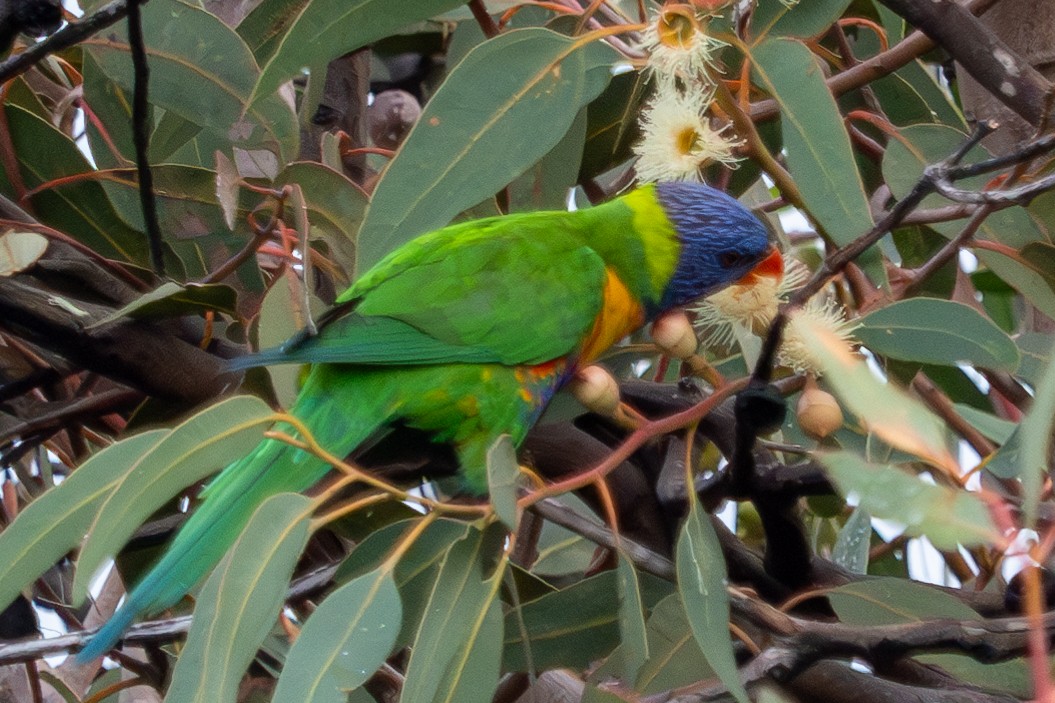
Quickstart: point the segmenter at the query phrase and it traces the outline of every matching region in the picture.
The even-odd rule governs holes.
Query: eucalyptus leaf
[[[401,700],[418,702],[475,700],[484,703],[490,701],[498,680],[502,626],[499,610],[494,610],[501,574],[485,576],[485,561],[491,557],[487,550],[489,543],[483,531],[473,530],[449,549],[442,563],[411,651]],[[466,685],[475,680],[479,687]]]
[[[464,0],[416,0],[412,3],[405,3],[395,12],[389,0],[311,0],[298,4],[299,10],[291,22],[282,7],[273,12],[268,2],[267,17],[253,18],[253,29],[245,28],[246,36],[267,59],[252,93],[254,103],[274,93],[281,84],[299,74],[303,68],[320,65],[388,35],[404,27],[436,15],[462,4]],[[273,36],[281,36],[272,51]]]
[[[620,553],[617,569],[619,580],[619,623],[621,644],[620,648],[623,669],[622,678],[626,681],[634,681],[638,671],[649,660],[649,652],[644,609],[637,573],[633,563],[626,555]]]
[[[235,312],[236,292],[228,286],[219,284],[197,284],[191,283],[183,285],[170,281],[92,324],[89,329],[105,325],[125,317],[139,319],[160,316],[176,316],[209,310],[215,310],[231,314]]]
[[[760,84],[777,102],[780,108],[782,129],[789,170],[796,179],[805,207],[835,245],[843,246],[870,230],[873,225],[868,202],[843,120],[835,100],[827,86],[818,59],[798,40],[770,38],[751,48],[752,69]],[[872,248],[859,261],[875,282],[885,285],[886,277],[877,248]]]
[[[1031,527],[1037,517],[1037,511],[1042,489],[1048,472],[1052,428],[1055,423],[1055,354],[1050,354],[1052,360],[1042,374],[1036,387],[1033,403],[1018,429],[1020,477],[1022,481],[1024,524]]]
[[[224,559],[212,573],[197,598],[193,622],[185,646],[178,659],[166,700],[170,703],[208,703],[219,700],[235,700],[243,675],[256,656],[257,648],[274,624],[284,601],[290,576],[308,539],[312,500],[300,495],[287,493],[270,497],[257,510]]]
[[[261,441],[264,429],[273,422],[274,412],[261,400],[251,396],[235,396],[205,409],[174,428],[162,441],[141,456],[121,475],[95,517],[80,556],[73,586],[73,597],[76,603],[86,596],[90,579],[107,558],[113,555],[124,545],[141,523],[183,488],[213,473],[246,454]]]
[[[655,606],[648,620],[647,631],[649,657],[639,670],[635,684],[635,689],[646,695],[655,694],[715,676],[698,644],[688,623],[680,595],[676,593],[663,599]]]
[[[734,698],[741,703],[748,703],[750,699],[740,680],[729,631],[729,617],[730,609],[726,586],[725,563],[721,548],[707,515],[693,495],[688,515],[682,527],[675,549],[679,591],[688,621],[694,636],[709,665]]]
[[[398,591],[389,571],[380,569],[359,577],[331,593],[311,615],[291,649],[274,693],[273,703],[345,703],[349,692],[361,686],[381,665],[390,653],[400,629],[402,607]]]
[[[32,266],[46,251],[49,241],[43,236],[34,232],[11,231],[0,236],[0,276],[9,276],[22,271]]]
[[[274,54],[293,22],[303,10],[310,0],[264,0],[253,8],[239,24],[236,30],[253,53],[258,63],[262,65]]]
[[[69,177],[91,172],[92,168],[73,141],[46,121],[28,111],[13,105],[5,105],[8,132],[25,188],[36,191],[27,201],[43,223],[65,233],[104,256],[132,263],[146,264],[148,260],[145,238],[122,220],[111,205],[100,182],[89,179],[73,179]],[[0,193],[17,202],[21,197],[9,181],[4,169],[0,169]]]
[[[874,578],[854,582],[829,590],[827,594],[830,604],[842,623],[852,626],[862,627],[892,625],[941,619],[966,620],[980,619],[978,613],[956,597],[934,587],[904,579],[884,578]]]
[[[511,438],[507,435],[501,435],[488,450],[486,463],[488,490],[491,502],[498,517],[507,528],[515,531],[518,522],[517,501],[517,491],[520,472],[519,465]]]
[[[863,574],[867,573],[872,531],[871,518],[868,512],[860,507],[857,507],[840,531],[832,551],[832,561],[842,567],[854,573]]]
[[[332,254],[349,279],[355,275],[356,246],[358,229],[363,219],[368,202],[366,194],[345,175],[322,164],[304,161],[298,161],[285,166],[273,183],[276,188],[293,183],[299,184],[303,192],[313,233],[321,233],[324,240],[331,248]]]
[[[563,589],[524,604],[506,616],[503,671],[525,671],[529,660],[537,671],[558,667],[584,668],[592,661],[610,653],[619,642],[618,591],[617,576],[613,570],[585,579]],[[521,622],[529,639],[525,642],[521,632]],[[525,650],[530,647],[530,658]]]
[[[795,3],[783,2],[779,0],[758,0],[751,17],[750,32],[755,43],[769,36],[782,36],[806,39],[815,37],[826,31],[842,16],[851,0],[815,0],[811,2]]]
[[[132,436],[103,449],[88,459],[65,481],[32,502],[0,534],[0,560],[6,567],[0,574],[0,606],[8,606],[26,585],[80,544],[100,508],[121,479],[122,475],[136,466],[140,460],[170,434],[169,430],[157,429]]]
[[[155,106],[162,107],[242,145],[265,145],[286,157],[294,155],[299,135],[291,104],[272,94],[252,106],[249,99],[260,72],[252,53],[238,34],[213,15],[194,5],[176,0],[153,0],[142,8],[143,30],[151,74],[151,100]],[[126,29],[123,23],[86,39],[82,44],[106,74],[126,90],[131,90],[133,83],[132,64]]]
[[[904,524],[909,535],[924,535],[939,549],[956,549],[961,545],[983,544],[998,540],[999,534],[985,505],[977,495],[965,490],[931,484],[890,465],[873,464],[848,451],[821,454],[820,459],[842,495],[857,495],[860,507],[877,517]]]
[[[959,302],[930,298],[911,298],[890,304],[863,317],[853,335],[875,353],[897,359],[944,365],[952,365],[961,362],[985,368],[1013,371],[1017,368],[1020,358],[1018,349],[1010,337],[977,310]]]
[[[457,214],[499,191],[558,144],[572,125],[580,108],[599,94],[608,83],[615,54],[610,47],[589,37],[566,37],[546,29],[532,28],[509,31],[478,45],[454,69],[424,108],[423,113],[378,182],[359,234],[359,266],[366,268],[377,262],[386,253],[418,235],[449,223]]]

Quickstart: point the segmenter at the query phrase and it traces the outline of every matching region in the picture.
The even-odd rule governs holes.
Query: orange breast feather
[[[579,364],[583,365],[591,363],[613,344],[641,326],[645,320],[644,310],[622,281],[612,270],[607,269],[604,287],[602,308],[589,335],[584,342]]]

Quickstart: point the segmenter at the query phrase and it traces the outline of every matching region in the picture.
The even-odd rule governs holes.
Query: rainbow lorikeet
[[[526,213],[456,224],[418,237],[389,254],[339,297],[336,306],[319,320],[319,333],[237,362],[238,367],[278,363],[312,364],[291,413],[305,422],[321,445],[335,455],[345,456],[394,422],[425,431],[456,449],[467,490],[486,493],[485,454],[499,436],[507,433],[518,445],[561,385],[617,341],[659,315],[740,280],[757,268],[779,268],[779,256],[769,243],[765,226],[733,198],[708,186],[686,183],[647,185],[600,206],[573,212]],[[80,653],[82,661],[107,652],[138,613],[160,610],[175,603],[218,563],[260,504],[274,494],[306,490],[331,468],[317,457],[277,440],[266,439],[246,457],[227,467],[205,490],[205,498],[146,577],[131,592],[120,609]]]

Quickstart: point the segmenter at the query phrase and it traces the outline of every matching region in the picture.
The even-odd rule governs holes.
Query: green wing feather
[[[275,364],[298,363],[349,363],[392,366],[451,363],[492,363],[497,360],[494,351],[484,348],[449,344],[433,337],[398,319],[378,316],[364,316],[353,311],[327,324],[320,335],[306,336],[291,344],[232,360],[229,368],[236,369]]]
[[[572,234],[578,220],[570,213],[535,213],[452,226],[422,237],[381,262],[338,299],[337,313],[324,317],[319,335],[233,362],[235,368],[280,363],[343,363],[397,365],[460,363],[538,364],[571,353],[589,332],[602,305],[605,264],[597,253]]]

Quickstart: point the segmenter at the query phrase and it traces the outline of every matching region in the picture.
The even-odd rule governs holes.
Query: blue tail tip
[[[105,655],[117,645],[134,617],[131,612],[121,612],[126,609],[121,608],[96,633],[91,636],[82,648],[76,655],[75,659],[78,664],[84,664]]]

